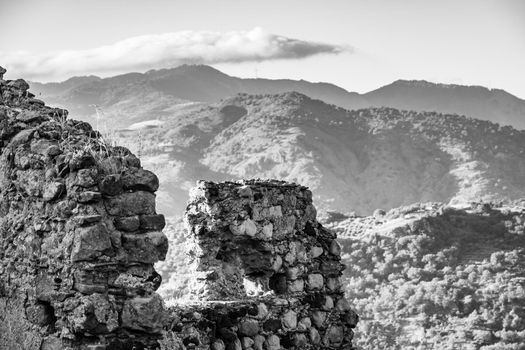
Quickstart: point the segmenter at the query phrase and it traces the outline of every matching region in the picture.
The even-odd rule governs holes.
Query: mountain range
[[[316,196],[316,204],[320,209],[369,214],[377,208],[387,209],[420,201],[465,202],[473,200],[494,200],[525,197],[525,132],[513,128],[471,118],[428,112],[405,111],[392,108],[370,108],[351,111],[293,92],[274,95],[256,95],[240,94],[216,104],[194,105],[168,118],[152,121],[147,127],[121,131],[109,136],[117,143],[125,145],[140,156],[146,166],[158,174],[162,183],[159,198],[162,210],[170,216],[180,215],[184,209],[188,190],[198,178],[218,181],[246,178],[278,178],[310,186]]]
[[[422,81],[399,81],[363,95],[352,93],[330,84],[288,80],[242,79],[228,76],[209,66],[182,66],[177,68],[127,74],[105,79],[93,76],[72,78],[62,83],[32,84],[32,91],[50,103],[68,108],[73,118],[87,120],[103,133],[108,141],[127,146],[141,158],[146,166],[157,173],[162,181],[159,196],[160,210],[170,216],[180,216],[184,210],[188,191],[199,178],[217,181],[246,178],[276,178],[300,183],[312,187],[317,206],[322,212],[332,210],[345,213],[370,214],[377,208],[388,209],[416,202],[433,201],[459,203],[482,200],[493,201],[525,197],[525,132],[499,122],[507,120],[517,127],[525,115],[525,102],[503,91],[476,87],[434,84]]]
[[[437,84],[419,80],[399,80],[370,92],[363,94],[348,91],[335,85],[327,83],[314,83],[302,80],[243,79],[227,75],[209,66],[201,65],[185,65],[170,69],[151,70],[145,73],[130,73],[107,78],[93,76],[81,77],[74,77],[59,83],[31,83],[32,91],[53,105],[66,107],[78,118],[95,122],[96,116],[94,105],[98,106],[99,118],[101,113],[112,122],[114,127],[126,127],[145,118],[149,119],[171,115],[189,103],[215,103],[239,93],[258,94],[277,94],[291,91],[295,91],[316,99],[347,109],[355,109],[371,107],[390,107],[401,109],[463,115],[514,127],[518,129],[525,129],[525,101],[502,90],[485,88],[480,86],[468,86]]]

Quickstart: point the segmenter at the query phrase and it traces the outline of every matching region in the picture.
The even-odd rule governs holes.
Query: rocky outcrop
[[[5,70],[0,69],[0,349],[79,350],[130,349],[156,349],[163,344],[165,349],[352,349],[352,328],[357,324],[357,316],[344,298],[340,280],[344,266],[340,262],[340,248],[333,233],[317,223],[311,192],[305,187],[278,181],[256,181],[216,183],[202,182],[193,190],[186,217],[193,244],[192,256],[196,270],[193,291],[196,300],[167,310],[156,291],[162,281],[152,264],[165,258],[168,242],[162,231],[165,224],[164,217],[156,213],[155,202],[159,182],[155,174],[142,168],[139,159],[125,148],[114,146],[86,123],[67,119],[67,111],[48,107],[28,91],[29,85],[24,80],[8,81],[1,79]]]
[[[161,231],[164,225],[164,217],[155,213],[155,192],[158,187],[157,176],[141,168],[140,161],[125,148],[112,146],[86,123],[67,119],[65,110],[50,108],[28,92],[29,85],[23,80],[8,81],[1,79],[5,69],[0,70],[0,254],[0,349],[130,349],[156,345],[166,318],[161,298],[155,292],[161,281],[152,264],[165,257],[168,242]]]
[[[316,211],[312,203],[312,193],[305,187],[278,181],[265,181],[251,180],[240,182],[211,183],[202,181],[192,190],[186,216],[190,238],[194,247],[191,251],[195,266],[196,283],[191,287],[195,298],[200,301],[198,315],[177,323],[179,331],[187,342],[204,349],[211,345],[212,349],[351,349],[352,331],[357,322],[357,315],[353,312],[344,296],[340,279],[344,266],[340,261],[340,248],[334,233],[322,227],[316,220]],[[197,335],[192,338],[187,335],[193,333]]]

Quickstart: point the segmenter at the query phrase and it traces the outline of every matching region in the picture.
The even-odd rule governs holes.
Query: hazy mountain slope
[[[505,125],[511,125],[519,129],[525,129],[525,101],[518,98],[501,89],[489,89],[479,86],[471,86],[436,84],[423,81],[416,81],[398,80],[391,84],[362,95],[372,106],[385,106],[403,109],[421,111],[431,111],[460,114]]]
[[[214,103],[238,93],[261,94],[272,94],[295,91],[316,99],[348,109],[386,106],[401,109],[421,111],[433,111],[441,113],[459,114],[513,126],[519,129],[525,129],[525,101],[518,98],[502,90],[490,90],[482,87],[435,84],[422,81],[399,81],[362,95],[357,94],[328,83],[313,83],[301,80],[243,79],[227,75],[211,67],[203,65],[184,65],[177,68],[154,70],[143,73],[131,73],[103,79],[96,77],[75,77],[60,83],[31,83],[32,91],[52,104],[70,109],[77,117],[93,122],[95,118],[94,103],[117,127],[126,127],[134,122],[170,115],[170,109],[181,103],[192,101]]]
[[[345,288],[347,296],[360,316],[360,322],[356,331],[356,345],[362,349],[426,348],[437,349],[522,349],[525,345],[525,234],[523,224],[525,209],[523,203],[505,207],[497,207],[486,204],[472,205],[459,210],[434,203],[418,204],[392,210],[386,214],[363,218],[351,218],[328,225],[337,232],[343,247],[342,260],[349,267],[345,272]]]
[[[242,79],[227,75],[211,67],[202,65],[185,65],[172,69],[151,70],[145,73],[131,73],[103,79],[95,77],[75,77],[61,83],[31,83],[32,91],[52,104],[68,108],[78,117],[93,122],[95,114],[94,103],[120,127],[131,125],[130,120],[136,121],[144,118],[136,116],[149,114],[151,118],[169,113],[169,107],[186,101],[207,102],[216,102],[239,93],[272,94],[290,91],[297,91],[322,100],[349,108],[357,108],[366,106],[366,102],[356,93],[352,93],[329,83],[313,83],[305,81],[258,79]],[[130,109],[136,113],[129,113]]]
[[[483,199],[490,200],[525,197],[525,133],[484,121],[449,115],[400,111],[392,108],[366,109],[347,111],[297,93],[286,94],[257,96],[243,94],[211,106],[200,105],[165,120],[162,126],[122,133],[120,141],[142,156],[146,163],[161,175],[161,181],[166,187],[164,203],[172,203],[166,211],[168,215],[180,215],[184,207],[186,191],[196,179],[222,180],[233,178],[276,178],[299,182],[311,187],[316,195],[316,205],[322,209],[331,209],[347,212],[370,213],[378,207],[386,209],[419,201],[460,202]]]
[[[149,120],[155,120],[167,116],[172,116],[181,107],[185,107],[192,102],[167,94],[156,88],[140,74],[136,73],[105,79],[96,78],[88,79],[71,79],[65,82],[63,86],[44,84],[32,83],[32,90],[41,98],[45,98],[50,104],[66,108],[78,118],[90,122],[95,126],[101,123],[112,129],[124,128],[134,123]]]
[[[223,131],[214,139],[202,162],[213,170],[248,178],[255,177],[283,178],[309,185],[320,195],[324,207],[370,212],[377,207],[389,208],[417,201],[437,200],[442,201],[457,200],[461,201],[482,198],[491,199],[525,194],[520,187],[525,184],[520,178],[525,173],[525,135],[512,129],[502,129],[491,123],[459,117],[426,113],[405,112],[392,109],[369,109],[348,112],[298,94],[285,94],[254,99],[247,97],[241,101],[230,101],[249,109],[247,115]]]

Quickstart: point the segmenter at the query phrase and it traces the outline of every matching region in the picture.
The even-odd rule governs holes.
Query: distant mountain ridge
[[[449,84],[440,84],[432,83],[422,80],[397,80],[391,84],[362,95],[372,106],[384,106],[402,109],[420,111],[433,111],[450,114],[458,114],[498,123],[502,125],[511,125],[519,129],[525,129],[525,101],[518,98],[500,89],[490,89],[480,86],[468,86]]]
[[[132,73],[101,79],[82,77],[71,78],[62,83],[31,83],[32,91],[51,104],[67,107],[78,118],[93,122],[95,115],[94,105],[98,106],[117,127],[125,127],[134,122],[141,121],[142,116],[148,118],[170,115],[178,104],[191,102],[202,103],[214,103],[239,93],[262,94],[271,94],[295,91],[320,99],[332,104],[354,108],[365,107],[367,103],[356,93],[352,93],[334,85],[326,83],[311,83],[306,81],[258,79],[243,79],[229,76],[209,66],[201,65],[185,65],[171,69],[151,70],[145,73]]]
[[[216,181],[246,178],[276,178],[308,185],[317,195],[316,204],[320,209],[369,214],[377,208],[387,209],[416,202],[438,201],[463,203],[475,200],[499,200],[525,197],[525,132],[485,121],[455,115],[397,110],[393,108],[369,108],[349,111],[294,92],[274,95],[255,95],[241,94],[212,105],[203,104],[191,105],[174,116],[149,124],[147,128],[121,131],[119,144],[128,145],[136,154],[141,154],[146,167],[154,170],[160,177],[162,186],[159,201],[168,215],[179,215],[184,208],[187,191],[198,178]]]
[[[177,109],[176,105],[183,103],[215,103],[238,93],[259,94],[274,94],[295,91],[316,99],[347,109],[354,109],[383,106],[416,111],[434,111],[439,113],[458,114],[512,126],[518,129],[525,129],[525,101],[518,98],[502,90],[471,86],[437,84],[424,81],[399,80],[373,91],[363,94],[348,91],[335,85],[327,83],[314,83],[302,80],[278,79],[245,79],[229,76],[209,66],[201,65],[185,65],[169,69],[152,70],[145,73],[130,73],[107,78],[101,78],[93,76],[72,78],[60,83],[31,83],[32,91],[50,103],[67,108],[78,117],[92,122],[95,115],[94,105],[98,105],[117,126],[124,127],[133,123],[142,121],[141,117],[167,116]]]

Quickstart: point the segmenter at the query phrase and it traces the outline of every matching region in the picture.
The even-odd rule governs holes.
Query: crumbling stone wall
[[[242,183],[222,183],[200,182],[193,191],[186,216],[190,236],[194,244],[192,252],[196,275],[193,291],[195,301],[167,310],[155,292],[161,281],[152,264],[165,258],[168,243],[163,233],[164,217],[155,212],[155,193],[159,184],[155,174],[141,168],[140,161],[125,148],[113,146],[87,123],[67,119],[67,111],[48,107],[28,91],[29,85],[23,80],[3,80],[4,69],[0,68],[0,349],[79,350],[126,350],[157,349],[160,343],[166,349],[242,349],[246,350],[309,349],[351,349],[352,329],[358,320],[344,298],[339,277],[344,267],[340,262],[340,248],[333,233],[325,229],[317,222],[311,192],[304,187],[277,181],[249,181]]]
[[[183,321],[173,323],[185,342],[199,348],[226,349],[352,349],[351,342],[357,318],[344,296],[340,279],[344,266],[340,261],[340,247],[333,232],[325,229],[316,220],[316,211],[312,203],[312,193],[305,187],[278,181],[253,181],[216,183],[202,181],[192,190],[186,216],[189,234],[195,247],[191,252],[195,264],[196,282],[192,287],[195,299],[200,301]],[[174,313],[181,315],[180,309]]]
[[[156,345],[166,318],[162,301],[155,291],[161,282],[152,265],[166,255],[168,241],[161,231],[164,225],[164,217],[155,213],[155,192],[158,187],[158,179],[154,174],[141,168],[139,159],[124,148],[111,146],[86,123],[66,119],[67,111],[47,107],[28,91],[29,85],[23,80],[3,80],[4,69],[0,68],[0,349],[138,349]]]

